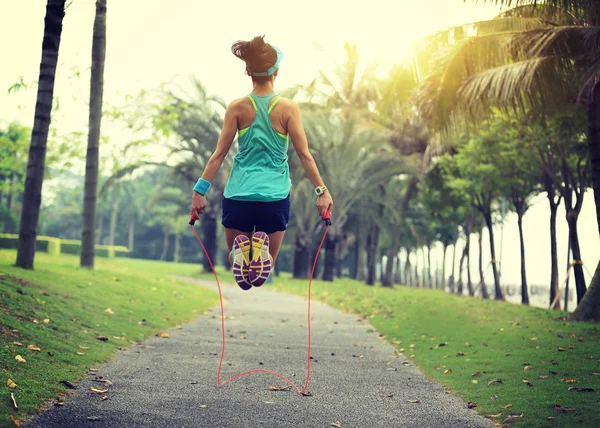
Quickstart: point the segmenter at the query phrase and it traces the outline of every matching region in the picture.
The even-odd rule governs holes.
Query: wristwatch
[[[317,196],[322,196],[327,189],[327,187],[326,186],[319,186],[314,189]]]

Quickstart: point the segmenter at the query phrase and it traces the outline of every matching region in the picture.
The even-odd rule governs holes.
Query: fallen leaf
[[[76,388],[71,382],[64,380],[62,381],[61,382],[61,383],[68,387],[70,389],[76,389]]]
[[[528,339],[532,341],[538,340],[538,338],[536,337],[532,337]]]
[[[481,372],[476,372],[471,375],[473,377],[482,375],[481,374]]]
[[[564,407],[561,405],[555,404],[554,403],[553,408],[565,414],[568,414],[569,411],[573,411],[577,409],[573,408]]]
[[[465,353],[463,352],[459,352],[455,355],[458,357],[465,356]]]
[[[533,383],[526,379],[523,379],[523,383],[525,383],[528,385],[526,386],[533,387]]]
[[[420,403],[420,400],[408,400],[406,401],[410,403],[414,403],[416,404]]]
[[[452,369],[446,369],[444,372],[444,374],[450,374],[452,373]]]
[[[101,401],[104,401],[108,399],[108,396],[106,395],[104,395],[101,397]]]
[[[502,414],[503,413],[500,413],[496,414],[486,415],[485,418],[492,419],[499,418]]]
[[[13,416],[15,415],[10,415],[10,418],[17,427],[19,427],[23,426],[24,422],[23,420],[17,419]]]
[[[119,281],[119,278],[117,277],[112,277],[112,280],[115,281]]]
[[[79,348],[83,350],[87,350],[90,348],[85,346],[80,345],[79,344]]]
[[[412,343],[410,346],[409,344],[409,349],[414,349],[415,347],[414,343],[413,345]]]
[[[474,384],[478,384],[478,380],[477,379],[473,379],[475,380],[472,380],[473,385]]]
[[[341,422],[337,421],[335,422],[330,424],[331,427],[341,428],[342,427]]]
[[[545,418],[548,420],[554,420],[554,417],[548,416],[550,417]]]
[[[542,375],[538,377],[541,379],[546,379],[549,377],[545,375]]]
[[[29,345],[27,348],[28,350],[33,351],[39,351],[37,352],[41,351],[40,347],[33,345]]]
[[[565,349],[561,347],[560,348],[559,346],[558,351],[565,351]]]
[[[18,409],[17,403],[13,394],[12,392],[10,395],[13,405],[15,409]]]
[[[508,409],[513,407],[513,406],[512,404],[508,404],[502,407],[505,409]]]
[[[112,308],[108,308],[104,310],[104,312],[110,314],[114,314],[114,312],[110,309]]]
[[[64,406],[65,402],[64,404],[64,401],[55,401],[54,404],[56,406]]]
[[[511,416],[507,418],[503,421],[503,424],[507,424],[517,422],[519,421],[519,417],[517,416]]]
[[[576,380],[571,378],[566,380],[565,379],[565,383],[575,383],[578,381]]]
[[[489,382],[488,381],[488,386],[489,386],[494,383],[503,384],[503,381],[500,379],[495,379],[493,380]]]
[[[270,386],[269,385],[268,390],[273,391],[285,391],[290,389],[291,387],[291,385],[290,385],[283,387]]]
[[[531,370],[533,367],[530,365],[526,365],[523,370],[528,371],[526,370]]]
[[[204,405],[201,405],[198,407],[202,408],[206,408],[208,406]]]
[[[381,393],[379,394],[381,397],[392,398],[393,398],[393,394],[386,394]]]
[[[163,338],[168,338],[171,336],[167,333],[165,332],[161,332],[157,334],[158,337]]]
[[[23,344],[19,342],[15,341],[12,343],[17,346],[23,346]]]
[[[96,336],[97,339],[103,341],[108,341],[108,337],[104,336]]]
[[[80,352],[76,352],[76,354],[81,356],[86,355],[84,353]]]
[[[18,354],[15,358],[16,361],[20,363],[25,364],[26,362],[26,360],[24,359],[19,355]]]
[[[7,387],[10,388],[16,388],[17,386],[16,382],[15,384],[11,379],[8,379],[7,383]]]
[[[32,322],[36,324],[39,324],[39,322],[35,319],[34,318]]]
[[[90,389],[92,392],[99,393],[107,393],[108,391],[108,389],[100,389],[92,387],[90,387]]]
[[[568,349],[574,349],[575,348],[574,345],[569,345]]]
[[[50,321],[51,320],[47,318],[43,320],[44,323],[48,324]]]
[[[468,402],[467,404],[467,408],[471,409],[479,407],[478,406],[478,404],[473,402]]]

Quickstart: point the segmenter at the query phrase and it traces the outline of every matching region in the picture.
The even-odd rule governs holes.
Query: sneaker
[[[232,258],[233,264],[232,269],[234,277],[238,285],[244,290],[248,290],[253,287],[249,279],[250,255],[251,244],[249,239],[243,235],[238,235],[234,241],[232,251]]]
[[[269,251],[269,239],[267,234],[263,232],[257,232],[253,234],[252,243],[253,257],[250,263],[249,274],[249,280],[252,285],[258,287],[264,284],[268,278],[272,268],[272,260]]]

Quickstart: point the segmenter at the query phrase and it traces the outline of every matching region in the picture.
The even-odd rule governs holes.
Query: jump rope
[[[189,223],[191,229],[203,250],[215,277],[218,288],[221,314],[221,353],[217,373],[217,383],[220,388],[228,383],[243,377],[252,373],[266,373],[274,376],[286,382],[295,389],[298,394],[305,396],[311,396],[311,392],[307,392],[311,371],[311,288],[314,273],[320,252],[328,232],[331,225],[330,214],[328,210],[323,220],[325,221],[326,227],[314,260],[310,276],[308,288],[308,305],[307,328],[308,335],[307,352],[307,373],[305,383],[302,389],[286,377],[282,375],[268,370],[260,369],[253,369],[234,376],[222,382],[221,379],[221,372],[225,351],[225,320],[222,291],[219,279],[208,253],[194,227],[195,221],[200,219],[195,213],[192,213]]]

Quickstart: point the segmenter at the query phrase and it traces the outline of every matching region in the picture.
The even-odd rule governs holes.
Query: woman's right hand
[[[333,202],[332,197],[327,189],[323,194],[317,198],[316,206],[322,219],[326,218],[325,217],[327,212],[331,213]]]
[[[194,214],[199,218],[203,213],[203,212],[207,205],[207,200],[205,196],[195,191],[193,191],[192,198],[192,214]]]

